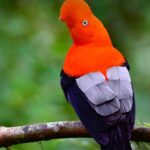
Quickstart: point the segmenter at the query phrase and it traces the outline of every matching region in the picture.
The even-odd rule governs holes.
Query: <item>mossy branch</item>
[[[7,147],[13,145],[24,143],[33,142],[39,141],[56,139],[65,138],[77,138],[86,137],[90,138],[90,136],[88,132],[84,127],[81,122],[77,121],[73,121],[71,122],[56,122],[50,123],[36,124],[23,126],[11,127],[0,127],[0,147]],[[150,142],[150,128],[135,128],[132,133],[132,141],[149,142]]]

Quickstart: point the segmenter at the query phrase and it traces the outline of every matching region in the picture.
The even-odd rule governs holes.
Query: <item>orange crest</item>
[[[83,0],[65,0],[65,1],[62,6],[61,9],[60,13],[60,17],[63,21],[68,22],[70,19],[70,21],[76,18],[76,17],[78,18],[80,16],[87,16],[92,15],[92,12],[90,8],[87,3]]]

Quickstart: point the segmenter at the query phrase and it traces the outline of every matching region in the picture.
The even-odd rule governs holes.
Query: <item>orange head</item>
[[[111,45],[111,41],[110,39],[107,31],[99,19],[94,16],[90,8],[87,3],[83,0],[65,0],[61,8],[60,15],[60,20],[64,21],[67,25],[68,27],[74,42],[74,44],[80,45],[87,44],[95,44],[101,46],[107,46]]]

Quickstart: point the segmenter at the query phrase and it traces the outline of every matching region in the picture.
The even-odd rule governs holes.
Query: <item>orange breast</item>
[[[111,67],[115,66],[119,66],[123,64],[125,61],[125,60],[121,53],[116,49],[112,47],[98,47],[90,45],[85,45],[87,46],[73,46],[69,51],[67,55],[65,60],[63,69],[66,74],[70,76],[77,77],[81,76],[88,73],[93,72],[99,71],[106,75],[106,70]]]

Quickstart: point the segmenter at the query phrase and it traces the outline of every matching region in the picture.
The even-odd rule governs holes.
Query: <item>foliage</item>
[[[42,122],[65,120],[73,120],[77,119],[75,114],[70,105],[67,104],[60,87],[59,82],[59,76],[65,55],[71,43],[70,37],[66,28],[63,24],[58,21],[59,11],[60,6],[63,0],[53,1],[55,0],[16,0],[12,1],[6,0],[1,0],[0,3],[0,104],[0,124],[6,126],[12,126]],[[150,17],[149,13],[150,7],[150,0],[130,0],[126,1],[116,0],[102,0],[99,2],[98,0],[88,1],[94,12],[103,22],[107,28],[114,44],[128,59],[132,69],[131,73],[135,89],[137,105],[137,120],[141,122],[150,122],[149,114],[150,112],[149,106],[150,102],[149,100],[150,96],[149,90],[150,84],[149,75],[150,77],[150,58],[149,44],[150,34]],[[74,148],[76,150],[84,149],[89,150],[97,150],[98,148],[96,144],[92,140],[82,139],[70,139],[68,140],[55,140],[47,142],[42,142],[44,149],[59,150],[65,150],[70,147]],[[13,150],[40,149],[39,143],[33,143],[14,146]],[[144,144],[144,148],[140,146],[137,148],[146,150],[147,144]]]

